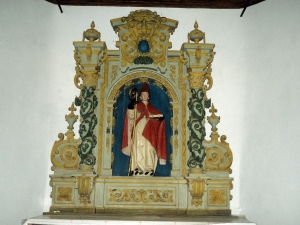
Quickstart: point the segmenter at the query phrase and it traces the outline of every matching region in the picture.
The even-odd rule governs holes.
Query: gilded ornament
[[[210,68],[212,63],[214,59],[215,52],[211,52],[209,53],[210,57],[206,60],[206,67]]]
[[[110,202],[137,202],[150,203],[163,202],[172,203],[175,201],[173,197],[174,197],[174,190],[160,190],[156,189],[154,190],[150,190],[138,189],[140,190],[134,189],[109,189],[110,196],[109,201]]]
[[[111,135],[112,141],[112,147],[114,145],[115,141],[115,139],[114,134]]]
[[[183,84],[183,65],[185,64],[182,60],[184,59],[178,58],[180,59],[169,59],[170,62],[177,62],[178,64],[178,85],[182,95],[182,118],[186,118],[186,92],[187,94],[186,90],[188,90],[186,84]],[[185,141],[182,141],[181,144],[181,176],[185,176],[186,174],[187,165],[186,164],[187,160],[186,159],[186,145]],[[182,140],[186,140],[186,119],[183,119],[181,123],[181,134]],[[180,51],[180,52],[180,58],[182,53],[184,52]]]
[[[73,126],[76,121],[77,121],[78,117],[78,115],[75,115],[74,112],[75,111],[77,110],[75,106],[74,107],[74,103],[73,101],[71,107],[70,107],[67,109],[71,112],[69,113],[71,114],[65,115],[65,118],[69,125],[68,127],[69,131],[73,130],[74,128]]]
[[[197,48],[195,52],[196,62],[198,64],[200,64],[201,54],[201,47],[199,46],[197,46]]]
[[[109,100],[117,99],[120,93],[120,89],[122,85],[131,86],[126,84],[128,82],[132,82],[133,79],[138,78],[139,78],[139,81],[143,80],[140,77],[145,75],[148,82],[148,78],[152,78],[154,80],[158,82],[162,85],[171,93],[172,99],[172,100],[177,102],[178,100],[178,96],[174,88],[162,77],[153,73],[149,72],[138,72],[129,75],[120,80],[113,88],[108,97],[108,101]]]
[[[51,161],[53,165],[51,168],[52,170],[64,168],[72,169],[70,168],[76,169],[78,168],[78,164],[79,158],[77,150],[79,145],[80,139],[74,139],[75,134],[74,133],[73,128],[74,130],[73,125],[77,120],[78,116],[73,113],[77,109],[74,107],[74,103],[72,103],[71,107],[69,107],[70,114],[66,115],[65,118],[69,125],[68,127],[68,131],[66,133],[66,140],[64,140],[65,136],[63,133],[59,133],[58,136],[59,140],[54,142],[51,153]]]
[[[107,136],[106,141],[107,155],[109,152],[109,146],[110,140]]]
[[[142,77],[140,78],[139,79],[140,84],[141,83],[146,83],[144,82],[148,83],[148,78],[146,77],[147,78],[143,77]]]
[[[111,72],[112,76],[112,81],[114,81],[117,76],[117,72],[118,66],[116,65],[112,65],[112,74]]]
[[[210,204],[225,204],[225,190],[210,190],[209,193],[209,200]]]
[[[216,110],[213,103],[212,106],[210,110],[211,116],[208,116],[207,119],[209,123],[212,127],[211,140],[204,140],[205,149],[206,151],[206,155],[205,164],[206,170],[212,170],[227,171],[230,173],[232,172],[230,166],[232,165],[233,159],[233,155],[228,143],[226,141],[226,136],[224,135],[223,134],[220,138],[220,142],[218,139],[219,135],[217,131],[217,125],[220,121],[220,117],[216,116],[217,108]]]
[[[82,176],[77,178],[78,192],[80,199],[79,199],[81,204],[85,204],[83,205],[86,206],[91,203],[90,199],[90,195],[92,191],[92,185],[91,181],[92,181],[90,177],[87,177],[84,173]]]
[[[213,84],[213,80],[211,76],[212,69],[210,68],[208,68],[206,73],[204,77],[204,84],[203,88],[204,92],[204,96],[205,94],[204,98],[207,102],[208,99],[206,93],[207,91],[211,89]],[[207,83],[205,83],[206,82],[207,80]]]
[[[174,141],[175,154],[177,151],[176,151],[178,148],[178,140],[177,137]]]
[[[102,153],[103,145],[102,147],[103,141],[103,129],[105,120],[104,119],[104,107],[99,107],[99,112],[98,133],[98,144],[98,150],[97,159],[99,163],[98,162],[97,173],[100,174],[101,174],[102,168],[102,157],[103,151]],[[119,57],[106,57],[108,58],[104,61],[102,62],[105,62],[104,69],[104,74],[103,79],[104,77],[104,82],[100,85],[99,104],[104,104],[105,94],[105,90],[107,87],[108,86],[109,70],[110,61],[119,61]]]
[[[74,57],[76,64],[76,65],[75,69],[76,73],[74,77],[74,83],[77,88],[80,89],[82,88],[82,84],[79,85],[80,81],[79,78],[83,79],[82,78],[81,67],[81,58],[80,58],[78,49],[74,50]]]
[[[73,199],[73,189],[70,187],[58,187],[57,192],[57,201],[64,202],[64,201],[71,202]]]
[[[205,180],[200,178],[196,178],[191,180],[191,190],[189,191],[192,197],[191,205],[195,206],[197,208],[202,205],[203,199],[202,201],[203,194],[204,196],[205,184]]]
[[[86,55],[88,63],[89,62],[91,61],[92,51],[92,49],[91,44],[87,44],[86,51]]]
[[[81,76],[83,80],[83,85],[86,86],[96,86],[97,84],[97,80],[98,82],[99,75],[97,70],[93,70],[89,71],[85,70],[81,70]]]
[[[191,40],[192,41],[196,43],[200,43],[198,42],[201,41],[203,39],[205,44],[206,40],[205,42],[205,33],[204,33],[200,30],[198,29],[198,25],[197,20],[194,24],[194,30],[189,33],[188,36],[188,42],[189,44]]]
[[[116,120],[115,117],[113,117],[112,124],[112,128],[113,130],[116,124]]]
[[[163,86],[160,82],[156,81],[153,83],[160,88],[163,89]]]
[[[115,153],[111,152],[111,164],[115,163],[114,162],[114,154]]]
[[[132,83],[133,85],[132,80],[128,81],[128,82],[124,84],[125,88],[126,88],[132,85]]]
[[[205,74],[207,73],[203,72],[189,72],[188,79],[189,79],[190,87],[195,89],[199,89],[203,88],[203,84],[205,79]]]
[[[171,93],[168,91],[166,93],[170,100],[171,102],[173,99]]]
[[[179,57],[181,62],[185,65],[187,65],[188,61],[187,59],[184,59],[184,54],[183,50],[180,50],[180,54]]]
[[[103,56],[104,57],[100,58],[99,63],[100,65],[104,63],[107,59],[108,57],[107,48],[105,47],[104,51]],[[100,52],[99,53],[100,55]]]
[[[143,64],[159,64],[164,68],[166,64],[166,55],[167,51],[165,42],[169,37],[170,32],[173,32],[173,27],[171,30],[169,26],[170,22],[166,17],[160,17],[156,12],[152,12],[148,10],[138,10],[133,12],[132,12],[126,17],[121,18],[123,25],[114,28],[116,32],[120,32],[122,27],[122,31],[127,32],[120,35],[121,47],[121,53],[122,57],[121,64],[124,68],[128,63]],[[177,25],[176,20],[171,22],[174,23]]]
[[[176,72],[175,73],[176,67],[175,65],[170,65],[170,71],[169,75],[170,73],[170,78],[171,78],[173,82],[175,82]]]
[[[210,110],[209,108],[209,112],[211,113],[211,116],[207,116],[207,119],[210,125],[212,126],[211,131],[216,132],[218,130],[216,126],[217,126],[217,125],[220,121],[220,117],[215,114],[217,112],[217,108],[216,110],[213,103]]]
[[[86,30],[86,31],[83,32],[83,37],[82,42],[86,41],[84,40],[86,39],[90,41],[91,42],[92,42],[98,39],[100,41],[101,34],[95,29],[94,30],[95,24],[93,20],[90,26],[91,26],[91,28]]]

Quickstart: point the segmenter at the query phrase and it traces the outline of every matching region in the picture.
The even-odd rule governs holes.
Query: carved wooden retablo
[[[75,85],[80,91],[69,109],[70,113],[65,118],[69,126],[65,134],[59,132],[58,139],[54,143],[51,153],[52,168],[54,172],[50,177],[52,204],[49,212],[72,213],[110,213],[212,215],[231,215],[230,204],[233,178],[229,177],[233,156],[225,135],[219,136],[217,126],[221,119],[216,114],[217,110],[206,93],[213,87],[212,64],[215,55],[214,44],[206,43],[205,33],[198,29],[197,21],[189,34],[180,34],[188,37],[187,43],[183,43],[180,50],[171,50],[170,37],[178,26],[178,21],[162,17],[149,10],[139,10],[130,13],[127,17],[112,19],[111,24],[119,38],[116,44],[117,50],[109,50],[101,39],[101,34],[95,28],[95,22],[91,23],[91,28],[84,31],[82,40],[74,42],[75,75],[74,80]],[[121,153],[122,134],[124,119],[129,102],[128,93],[134,87],[138,89],[146,82],[151,90],[150,103],[162,113],[165,121],[167,158],[165,165],[157,165],[154,177],[140,177],[128,176],[128,165],[131,158]],[[79,138],[75,138],[73,126],[79,116],[74,114],[77,109],[80,115]],[[205,123],[207,122],[212,126],[210,139],[206,139]]]

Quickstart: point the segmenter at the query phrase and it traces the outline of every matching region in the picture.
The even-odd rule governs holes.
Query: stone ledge
[[[256,225],[256,224],[247,220],[245,216],[149,216],[145,215],[141,216],[125,215],[79,215],[80,214],[72,215],[61,215],[57,214],[55,215],[43,215],[28,219],[22,222],[22,225],[44,225],[48,224],[55,225],[68,225],[79,224],[110,225],[116,224],[129,225],[163,225],[196,225],[226,224],[239,225]]]

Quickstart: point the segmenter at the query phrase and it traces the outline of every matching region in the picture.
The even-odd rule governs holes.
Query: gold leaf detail
[[[90,195],[92,191],[91,184],[90,185],[91,178],[86,176],[84,173],[81,177],[78,177],[78,193],[80,197],[80,203],[85,205],[85,206],[91,203],[90,199]]]
[[[225,191],[223,190],[210,190],[209,195],[210,195],[209,200],[210,198],[210,204],[225,204]]]
[[[202,199],[204,193],[205,187],[205,180],[202,180],[201,178],[198,178],[191,180],[192,190],[190,190],[190,193],[192,197],[192,200],[191,205],[195,206],[197,208],[202,205],[203,200]]]
[[[57,201],[68,201],[68,202],[72,201],[73,196],[72,193],[72,188],[68,187],[67,188],[63,187],[58,187]]]
[[[146,83],[144,82],[148,83],[148,78],[139,78],[139,82],[144,83]]]
[[[147,190],[139,189],[141,190],[133,189],[122,189],[124,190],[116,189],[109,189],[110,197],[109,201],[112,202],[141,202],[145,203],[164,202],[174,202],[173,196],[174,194],[174,190],[156,190],[158,189],[152,190]]]
[[[176,74],[175,69],[176,71],[176,66],[174,65],[170,65],[170,77],[174,83],[175,81]]]
[[[116,65],[112,65],[112,81],[114,81],[117,76],[117,72],[118,66]]]

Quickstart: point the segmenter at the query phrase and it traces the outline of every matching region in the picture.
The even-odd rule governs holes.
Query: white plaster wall
[[[151,8],[160,15],[180,21],[179,26],[171,38],[173,49],[179,49],[182,43],[186,41],[187,33],[191,31],[195,20],[199,22],[199,28],[206,33],[207,42],[216,44],[216,54],[213,66],[214,87],[208,93],[216,107],[221,118],[219,133],[226,135],[234,154],[233,173],[234,181],[233,198],[231,206],[233,213],[246,215],[249,220],[262,224],[299,224],[300,220],[296,216],[300,204],[298,192],[300,185],[298,181],[300,167],[297,149],[299,145],[296,136],[299,132],[299,96],[299,50],[300,44],[298,24],[300,20],[299,10],[300,4],[297,0],[286,2],[275,0],[261,3],[246,10],[243,18],[239,17],[242,10],[174,9]],[[8,1],[1,0],[0,15],[0,22],[2,30],[0,34],[1,59],[1,112],[0,126],[2,130],[0,149],[2,154],[0,166],[1,172],[1,215],[0,224],[19,224],[21,219],[38,215],[48,210],[51,203],[48,174],[50,173],[50,151],[58,133],[66,131],[67,125],[64,121],[64,115],[68,113],[67,109],[78,92],[73,84],[74,69],[73,48],[72,42],[81,40],[83,31],[94,21],[109,49],[114,49],[117,37],[110,25],[109,19],[125,16],[137,8],[97,7],[70,7],[62,6],[64,13],[60,13],[58,7],[44,1],[30,0],[21,5],[18,0]]]
[[[0,125],[1,129],[0,142],[1,155],[0,160],[0,200],[0,224],[14,225],[21,224],[21,219],[42,215],[45,199],[50,197],[47,188],[49,181],[48,177],[50,165],[50,152],[54,140],[57,140],[57,134],[61,131],[66,131],[67,125],[64,121],[64,117],[75,93],[71,86],[73,78],[66,75],[64,60],[59,58],[60,50],[55,47],[56,38],[59,34],[58,26],[52,18],[57,16],[57,8],[51,7],[44,1],[38,0],[29,0],[25,1],[13,0],[8,1],[0,0],[0,47],[1,51],[0,62],[0,104],[1,110]],[[71,67],[72,51],[68,57]],[[55,67],[60,64],[59,70]]]
[[[300,169],[299,138],[300,130],[299,126],[300,122],[299,114],[300,110],[300,93],[299,89],[300,78],[299,74],[300,68],[299,62],[300,54],[300,31],[299,27],[300,19],[300,1],[268,1],[248,10],[244,18],[247,23],[244,29],[244,33],[247,38],[243,50],[247,62],[244,68],[239,69],[245,72],[245,95],[243,99],[245,111],[243,124],[244,130],[242,135],[243,141],[241,146],[240,171],[240,200],[242,211],[249,219],[255,221],[259,224],[300,224],[298,213],[300,206],[299,183]]]

